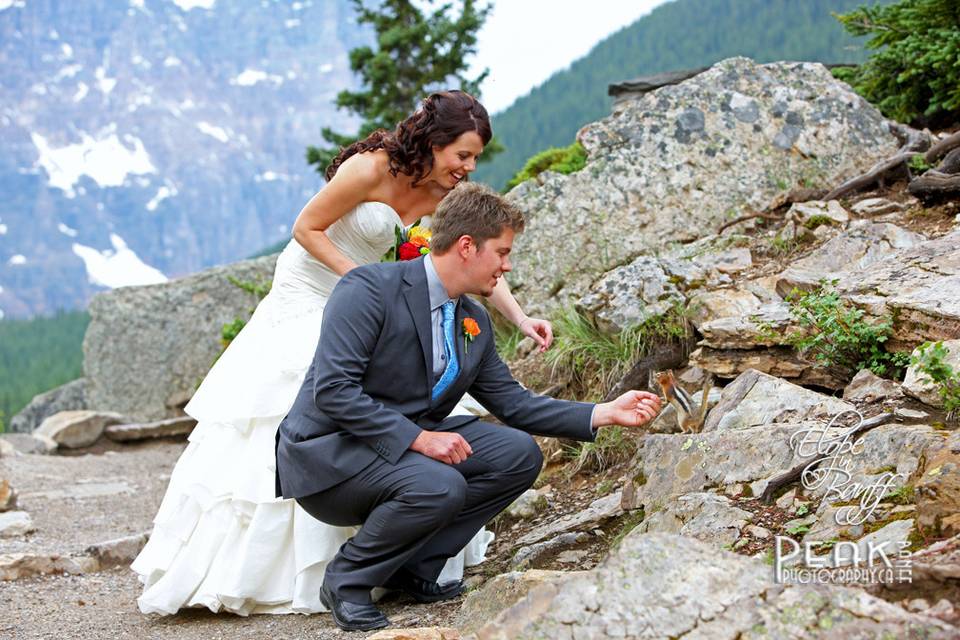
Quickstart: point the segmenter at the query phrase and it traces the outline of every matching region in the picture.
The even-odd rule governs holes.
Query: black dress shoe
[[[389,621],[381,611],[372,604],[362,604],[349,602],[339,598],[323,583],[319,594],[322,604],[330,610],[334,621],[340,628],[349,631],[364,631],[382,628],[389,626]]]
[[[459,580],[440,584],[436,582],[425,580],[402,569],[388,580],[384,587],[391,589],[398,589],[407,593],[421,603],[431,603],[451,599],[461,594],[464,589],[463,581]]]

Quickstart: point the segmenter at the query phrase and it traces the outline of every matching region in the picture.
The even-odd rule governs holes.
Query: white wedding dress
[[[242,615],[254,613],[308,613],[326,611],[318,597],[326,564],[356,529],[329,526],[314,519],[293,500],[275,499],[275,435],[278,425],[291,406],[314,355],[319,336],[324,306],[339,277],[292,240],[278,258],[272,287],[247,324],[210,371],[185,410],[199,421],[174,469],[148,543],[131,566],[145,586],[137,604],[143,613],[172,614],[185,607],[204,606],[215,612],[226,610]],[[376,263],[395,241],[395,227],[403,222],[389,205],[369,201],[360,205],[327,228],[328,238],[357,264]],[[461,578],[464,567],[481,562],[494,535],[483,528],[459,555],[447,561],[440,581]],[[467,412],[463,404],[455,412]]]

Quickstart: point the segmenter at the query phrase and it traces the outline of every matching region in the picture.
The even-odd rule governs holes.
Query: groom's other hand
[[[630,427],[636,427],[644,425],[652,421],[660,411],[661,403],[659,396],[648,392],[632,390],[624,393],[612,401],[597,405],[593,415],[593,427],[612,425],[618,425]]]
[[[472,454],[472,450],[468,442],[459,433],[443,432],[436,432],[425,430],[410,444],[410,449],[433,459],[452,465],[459,464]]]

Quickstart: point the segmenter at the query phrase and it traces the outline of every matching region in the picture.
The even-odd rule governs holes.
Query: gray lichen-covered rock
[[[863,369],[857,373],[843,392],[843,399],[849,401],[875,402],[885,400],[896,400],[902,398],[904,394],[902,386],[897,382],[879,377],[868,369]]]
[[[467,632],[478,628],[532,590],[543,585],[562,581],[586,572],[551,571],[531,569],[526,571],[516,571],[498,575],[491,579],[481,588],[468,594],[465,599],[458,617],[460,621],[458,625]]]
[[[840,413],[854,410],[853,405],[831,396],[827,396],[758,371],[747,371],[724,388],[720,402],[710,412],[704,426],[704,431],[738,429],[773,423],[821,418],[828,420]]]
[[[589,153],[586,168],[569,176],[549,175],[538,185],[529,180],[508,195],[528,215],[527,231],[517,239],[515,269],[509,276],[525,308],[534,313],[578,299],[600,275],[670,241],[688,242],[708,235],[732,215],[765,207],[785,187],[803,180],[815,186],[825,186],[865,171],[877,160],[888,157],[899,146],[881,114],[818,63],[757,64],[745,58],[731,58],[680,84],[667,86],[618,105],[610,117],[582,128],[578,138]]]
[[[106,427],[103,434],[111,440],[118,442],[131,442],[156,438],[188,436],[196,425],[196,420],[189,417],[180,417],[149,423],[119,424]]]
[[[579,310],[595,319],[599,326],[608,331],[615,332],[638,325],[653,317],[665,315],[671,308],[681,305],[686,299],[655,257],[640,256],[630,264],[612,271],[601,278],[577,304]]]
[[[752,255],[748,248],[734,245],[746,240],[741,236],[720,237],[708,236],[702,240],[667,251],[658,257],[641,255],[628,264],[611,270],[598,280],[576,304],[578,310],[593,318],[602,329],[613,332],[636,326],[654,317],[666,315],[683,305],[687,300],[686,295],[703,287],[716,287],[733,283],[732,276],[752,265]]]
[[[662,509],[647,516],[638,528],[644,532],[672,533],[694,538],[720,546],[731,545],[739,538],[742,530],[751,522],[753,517],[751,513],[735,506],[729,498],[716,494],[700,492],[681,496],[665,504]]]
[[[891,314],[894,318],[892,344],[888,344],[888,348],[914,347],[925,341],[960,339],[960,229],[939,238],[926,241],[912,248],[900,251],[889,257],[841,278],[836,288],[840,295],[873,315]]]
[[[821,223],[844,225],[849,222],[849,214],[837,200],[823,201],[816,200],[802,203],[794,203],[787,213],[786,218],[793,221],[797,224],[805,226],[814,226]]]
[[[559,640],[618,638],[684,639],[743,638],[892,638],[911,637],[943,640],[956,637],[956,628],[934,618],[913,613],[854,588],[838,586],[782,585],[774,583],[772,569],[761,560],[739,556],[693,539],[664,534],[642,534],[635,531],[626,537],[617,551],[597,569],[531,590],[527,595],[476,632],[477,640],[529,640],[547,638]]]
[[[787,423],[688,435],[649,434],[645,437],[643,446],[634,464],[636,490],[632,495],[624,489],[624,508],[632,509],[643,506],[647,514],[660,509],[670,500],[681,495],[704,491],[708,488],[738,484],[750,485],[754,495],[765,489],[767,480],[792,468],[804,460],[796,454],[790,443],[790,436],[803,425],[795,423]]]
[[[821,280],[841,279],[848,274],[855,278],[863,269],[888,257],[896,255],[904,249],[912,248],[926,241],[924,237],[891,224],[857,221],[851,224],[848,230],[826,242],[807,256],[795,262],[779,276],[776,290],[783,296],[789,295],[793,289],[810,290],[816,289]]]
[[[87,409],[86,381],[83,377],[34,397],[28,405],[11,418],[9,425],[10,431],[20,433],[29,433],[35,429],[48,417],[62,411]]]
[[[84,369],[88,384],[87,397],[89,406],[126,414],[136,420],[147,422],[178,416],[222,349],[219,339],[222,326],[238,317],[247,317],[256,303],[255,297],[227,281],[230,276],[242,281],[263,281],[272,277],[276,255],[217,268],[159,285],[124,287],[97,295],[90,304],[91,321],[84,340]]]
[[[557,518],[533,529],[518,539],[517,543],[523,545],[530,545],[551,537],[567,532],[591,528],[623,513],[621,506],[621,492],[618,491],[593,501],[586,509],[576,513]]]

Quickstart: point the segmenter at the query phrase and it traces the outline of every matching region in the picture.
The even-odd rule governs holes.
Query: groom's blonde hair
[[[466,235],[471,237],[480,249],[486,239],[499,237],[507,227],[518,233],[522,232],[526,223],[520,210],[501,195],[485,185],[467,182],[456,186],[439,204],[431,222],[432,236],[430,243],[431,253],[444,254],[461,237]]]

